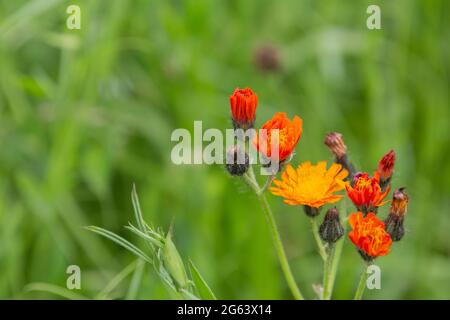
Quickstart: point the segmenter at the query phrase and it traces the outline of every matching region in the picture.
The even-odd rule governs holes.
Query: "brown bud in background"
[[[254,56],[254,62],[258,69],[264,72],[275,72],[279,70],[281,66],[280,56],[279,51],[276,47],[270,44],[266,44],[256,49]]]
[[[339,213],[336,208],[329,209],[324,218],[323,222],[320,226],[319,233],[323,241],[330,243],[333,243],[343,236],[344,232],[344,229],[340,222]]]
[[[393,241],[399,241],[404,235],[404,225],[403,227],[405,215],[407,211],[407,206],[409,198],[405,192],[405,188],[399,188],[394,192],[389,214],[385,221],[385,226],[386,230],[390,235]]]

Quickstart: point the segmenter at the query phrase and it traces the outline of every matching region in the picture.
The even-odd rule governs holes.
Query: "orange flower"
[[[374,177],[371,179],[367,173],[360,173],[354,176],[354,180],[353,187],[349,184],[346,185],[347,194],[359,211],[366,213],[376,210],[376,208],[386,203],[383,200],[389,192],[390,188],[388,186],[385,192],[382,192],[379,182],[379,177],[378,173],[375,173]]]
[[[277,145],[278,143],[278,159],[281,163],[290,156],[298,142],[302,133],[302,120],[300,117],[296,116],[291,120],[286,117],[286,113],[280,112],[275,114],[273,118],[265,123],[261,128],[263,131],[260,138],[257,133],[254,140],[254,144],[257,150],[263,154],[268,158],[272,158],[272,144]],[[273,135],[278,128],[278,139]]]
[[[386,232],[384,223],[378,219],[376,215],[372,212],[368,213],[366,217],[364,217],[362,212],[351,213],[349,217],[349,222],[352,228],[349,234],[350,240],[359,248],[363,255],[367,255],[367,257],[370,260],[379,256],[383,256],[389,253],[392,242],[390,235]]]
[[[396,158],[396,155],[394,150],[392,150],[383,156],[378,165],[377,171],[382,180],[386,180],[390,178],[392,176]]]
[[[347,177],[348,173],[341,165],[335,163],[327,170],[325,161],[321,161],[316,165],[312,165],[309,161],[303,163],[295,170],[289,163],[281,176],[281,180],[274,180],[275,187],[271,187],[270,191],[275,195],[281,196],[285,198],[284,202],[291,205],[305,205],[311,207],[318,208],[327,203],[334,203],[340,200],[344,196],[333,193],[344,189],[345,185],[344,179]]]
[[[248,129],[253,127],[255,119],[255,115],[258,102],[258,97],[250,88],[240,89],[238,87],[230,97],[230,102],[233,124],[235,129],[239,128],[244,129]]]

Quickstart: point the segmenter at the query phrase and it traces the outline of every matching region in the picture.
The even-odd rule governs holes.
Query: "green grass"
[[[411,199],[407,219],[408,233],[389,256],[376,260],[382,268],[382,290],[366,291],[367,299],[450,298],[450,186],[449,23],[446,15],[450,4],[447,0],[347,1],[272,1],[147,0],[125,1],[0,0],[0,251],[0,298],[55,298],[59,295],[26,290],[29,283],[56,291],[66,286],[66,266],[77,263],[82,269],[82,289],[71,294],[97,297],[119,273],[136,259],[129,252],[82,228],[94,224],[131,239],[134,235],[123,227],[133,218],[133,208],[129,197],[133,182],[137,185],[145,220],[167,229],[174,220],[174,241],[185,261],[190,257],[219,298],[290,298],[273,250],[268,230],[257,200],[244,184],[229,177],[222,166],[174,166],[170,160],[170,132],[177,127],[192,129],[194,120],[203,120],[203,127],[229,128],[228,96],[235,87],[250,86],[259,95],[258,125],[280,110],[303,117],[304,129],[294,162],[332,160],[322,141],[328,131],[342,131],[357,168],[372,171],[382,155],[393,147],[398,156],[393,186],[406,186]],[[320,260],[305,216],[300,209],[283,205],[281,199],[269,195],[297,281],[307,297],[314,297],[311,284],[321,282]],[[145,268],[138,287],[130,274],[112,292],[116,298],[133,297],[141,299],[170,298],[150,268]],[[338,272],[334,298],[351,298],[360,272],[360,259],[350,243],[346,243]],[[270,42],[281,51],[282,70],[266,74],[255,68],[253,54],[257,47]],[[66,6],[79,3],[82,13],[82,30],[66,30]],[[366,28],[367,5],[380,4],[383,30],[371,31]]]

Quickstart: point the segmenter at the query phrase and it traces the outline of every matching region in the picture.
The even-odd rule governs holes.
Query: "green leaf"
[[[217,299],[213,292],[191,260],[189,260],[189,269],[192,277],[192,281],[193,281],[201,298],[205,300],[217,300]]]
[[[189,281],[183,261],[176,247],[171,238],[171,234],[168,232],[164,245],[162,249],[162,255],[164,260],[164,264],[167,270],[172,277],[181,288],[186,288]]]
[[[137,259],[131,263],[110,280],[103,290],[96,296],[96,299],[102,300],[107,299],[112,291],[116,289],[119,284],[135,270],[137,265],[139,261],[143,261],[141,259]]]
[[[196,296],[190,292],[184,289],[181,289],[180,292],[184,299],[191,300],[200,300],[199,297]]]
[[[102,228],[94,226],[89,226],[84,228],[86,228],[86,229],[98,234],[99,234],[109,239],[123,247],[133,253],[137,256],[152,264],[154,264],[153,263],[152,259],[145,254],[145,253],[125,239],[112,232]]]
[[[164,243],[155,237],[153,237],[150,235],[143,232],[131,224],[129,226],[125,226],[125,228],[126,228],[145,240],[148,241],[153,245],[157,246],[158,248],[162,248],[164,245]]]
[[[135,217],[138,227],[141,231],[145,232],[145,227],[144,229],[145,224],[140,206],[139,200],[135,184],[133,184],[132,192],[131,195],[132,201]]]
[[[125,299],[128,300],[134,300],[137,298],[138,292],[142,282],[142,277],[144,273],[145,266],[145,262],[140,259],[137,261],[137,265],[133,274],[127,294]]]
[[[72,291],[62,287],[56,285],[44,283],[29,283],[24,289],[24,290],[29,292],[33,291],[37,291],[51,293],[64,298],[71,300],[88,300],[90,299],[82,295],[72,292]]]

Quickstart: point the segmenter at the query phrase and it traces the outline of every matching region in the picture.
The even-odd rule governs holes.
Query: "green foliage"
[[[352,160],[359,170],[373,171],[381,155],[394,148],[398,156],[393,187],[406,186],[411,200],[406,220],[407,234],[390,255],[376,260],[382,269],[382,290],[365,291],[365,298],[384,299],[450,298],[450,265],[450,165],[449,47],[450,29],[445,13],[449,12],[449,0],[303,1],[294,0],[222,1],[194,0],[178,1],[0,0],[0,227],[0,298],[65,298],[98,297],[152,299],[172,297],[167,288],[170,278],[160,266],[142,269],[131,252],[82,228],[91,225],[103,227],[96,230],[156,262],[149,252],[161,242],[160,232],[143,224],[144,219],[166,229],[174,219],[174,241],[179,251],[193,259],[219,298],[291,298],[282,277],[259,204],[244,184],[230,178],[221,166],[176,166],[170,162],[171,130],[182,127],[192,130],[194,120],[203,120],[203,128],[230,128],[228,98],[235,87],[251,86],[261,101],[256,114],[258,126],[279,110],[304,118],[304,130],[293,164],[303,161],[332,160],[322,141],[328,131],[343,132]],[[307,298],[315,297],[309,284],[321,282],[320,262],[307,219],[298,208],[285,206],[279,198],[268,196],[279,226],[294,275]],[[359,255],[345,239],[333,298],[352,297],[360,271]],[[261,72],[254,64],[254,50],[269,42],[280,51],[281,69],[274,73]],[[67,275],[65,271],[69,264],[78,264],[82,271],[82,289],[71,294],[64,290]],[[134,181],[139,188],[143,215],[128,229],[124,229],[133,213],[128,193]],[[81,6],[81,30],[66,30],[66,7],[74,2]],[[367,5],[379,4],[382,11],[382,30],[366,29]],[[190,266],[190,273],[202,298],[206,292]],[[125,277],[116,278],[129,265]],[[386,207],[379,214],[386,216]]]

